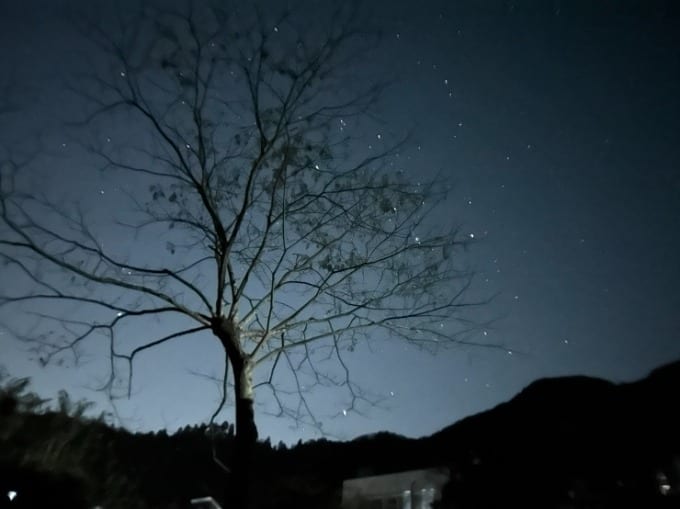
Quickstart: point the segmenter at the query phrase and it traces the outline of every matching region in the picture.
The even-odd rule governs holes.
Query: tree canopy
[[[132,388],[135,361],[166,343],[212,335],[223,349],[222,399],[214,419],[233,390],[236,413],[236,435],[251,443],[257,436],[253,410],[254,391],[269,390],[277,414],[322,427],[307,399],[308,388],[321,385],[344,388],[349,412],[367,396],[353,380],[345,357],[359,344],[381,336],[431,350],[467,342],[470,325],[461,310],[475,303],[465,300],[471,277],[459,255],[466,242],[454,227],[435,215],[451,189],[443,179],[407,166],[401,155],[407,138],[381,125],[373,116],[386,82],[356,77],[368,71],[361,61],[377,40],[353,5],[343,3],[330,15],[309,25],[311,13],[226,8],[190,1],[180,8],[144,6],[138,11],[84,26],[91,66],[72,72],[76,121],[67,124],[76,144],[71,163],[89,176],[116,186],[116,200],[102,209],[83,198],[69,204],[35,180],[45,169],[45,160],[6,151],[0,185],[0,262],[14,283],[0,289],[0,308],[32,315],[30,327],[12,320],[14,334],[34,343],[45,363],[67,354],[79,355],[104,337],[106,346],[98,351],[109,360],[102,387],[113,397]],[[77,189],[80,183],[68,179],[65,185]]]

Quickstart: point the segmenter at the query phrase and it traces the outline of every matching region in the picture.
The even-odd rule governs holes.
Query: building
[[[449,480],[449,471],[445,467],[432,469],[414,470],[382,475],[348,479],[343,482],[342,499],[342,509],[429,509],[433,501],[440,500],[443,487]]]

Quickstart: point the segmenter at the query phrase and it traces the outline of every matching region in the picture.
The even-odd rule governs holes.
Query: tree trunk
[[[240,509],[245,509],[251,506],[250,488],[254,448],[258,437],[257,428],[255,422],[253,402],[252,362],[242,349],[240,343],[240,336],[238,326],[233,321],[223,318],[213,323],[213,331],[221,341],[227,353],[233,371],[235,392],[235,460],[232,464],[231,492],[228,497],[227,502],[230,506]]]
[[[258,436],[254,415],[251,372],[252,366],[249,359],[241,357],[232,361],[235,383],[236,402],[235,409],[236,424],[235,439],[235,457],[233,484],[236,497],[236,507],[245,509],[251,506],[251,495],[250,484],[252,480],[253,462],[253,455]]]
[[[252,364],[248,358],[240,358],[236,362],[232,361],[232,365],[235,381],[236,405],[236,436],[241,438],[249,443],[256,443],[258,435],[254,417],[253,396],[252,369]]]

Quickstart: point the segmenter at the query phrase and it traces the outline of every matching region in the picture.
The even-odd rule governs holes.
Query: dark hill
[[[426,442],[433,458],[450,465],[454,476],[446,495],[453,507],[506,507],[518,504],[524,507],[654,507],[660,504],[679,503],[678,495],[680,468],[680,420],[677,416],[675,395],[680,385],[680,361],[660,368],[643,380],[625,384],[616,384],[600,379],[580,376],[546,379],[535,381],[511,400],[485,412],[467,418],[432,435]]]
[[[320,439],[288,448],[283,444],[273,448],[268,440],[259,444],[255,452],[254,507],[261,509],[292,507],[299,509],[339,508],[343,479],[354,477],[447,465],[452,475],[440,505],[457,509],[534,508],[631,508],[680,507],[680,419],[676,416],[677,392],[680,385],[680,361],[656,369],[643,380],[618,385],[601,379],[579,376],[544,379],[532,383],[508,402],[464,419],[426,438],[410,439],[386,431],[344,442]],[[228,466],[233,460],[233,427],[226,422],[211,431],[204,425],[186,427],[169,436],[166,432],[133,434],[98,421],[80,419],[59,413],[22,410],[18,400],[6,406],[0,389],[0,491],[14,490],[29,496],[49,494],[55,501],[80,492],[90,507],[98,503],[110,508],[187,507],[190,497],[211,495],[229,508],[231,479],[212,459],[211,435],[215,435],[214,452]]]

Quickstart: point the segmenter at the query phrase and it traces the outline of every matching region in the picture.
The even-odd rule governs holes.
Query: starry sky
[[[403,153],[414,176],[442,171],[456,184],[441,221],[458,224],[477,240],[464,255],[477,274],[472,295],[497,297],[474,314],[483,323],[477,338],[507,345],[509,351],[462,347],[431,356],[406,345],[379,340],[357,348],[349,360],[359,383],[385,398],[363,415],[348,414],[323,423],[333,437],[346,439],[383,429],[414,437],[430,434],[459,419],[507,400],[533,380],[547,376],[586,374],[618,381],[636,380],[658,365],[680,358],[680,89],[680,36],[674,30],[680,20],[680,11],[672,2],[496,1],[372,1],[372,20],[383,36],[367,72],[395,76],[381,103],[382,122],[391,130],[411,129],[414,139]],[[17,145],[22,138],[39,131],[46,149],[59,155],[45,172],[45,190],[79,201],[99,215],[115,205],[115,187],[88,170],[88,160],[76,158],[58,120],[69,103],[60,84],[79,70],[79,37],[64,18],[65,2],[0,2],[0,84],[11,99],[0,111],[0,145]],[[142,364],[132,399],[116,403],[123,424],[133,430],[172,429],[208,419],[219,396],[214,382],[191,373],[219,374],[219,354],[207,344],[171,346]],[[41,367],[7,329],[0,328],[0,362],[13,376],[32,376],[36,390],[51,396],[60,388],[108,406],[100,394],[91,390],[97,364]],[[256,408],[261,437],[290,442],[319,436],[318,431],[268,416],[266,408]],[[313,398],[321,418],[341,410],[332,394],[321,392]],[[120,133],[120,125],[111,125],[111,133]],[[376,134],[366,132],[367,146]],[[229,408],[222,418],[232,420]]]

